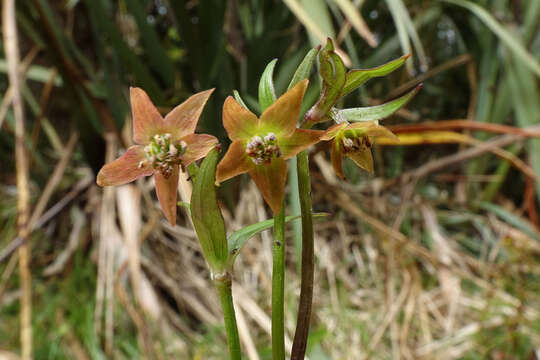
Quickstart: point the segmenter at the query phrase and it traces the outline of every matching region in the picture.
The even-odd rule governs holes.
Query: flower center
[[[164,134],[156,134],[148,145],[144,149],[146,160],[144,160],[139,163],[139,167],[141,167],[147,163],[151,165],[154,169],[162,174],[166,179],[171,175],[175,165],[181,164],[181,156],[186,152],[187,145],[185,141],[181,141],[174,143],[171,139],[171,134],[166,133]]]
[[[367,136],[353,136],[349,137],[345,135],[342,139],[343,148],[345,153],[357,152],[369,149],[371,146],[371,142]]]
[[[274,156],[277,158],[281,156],[281,152],[278,143],[277,139],[274,133],[270,132],[263,137],[257,135],[257,136],[252,137],[250,141],[246,145],[246,153],[256,165],[262,164],[269,164]]]

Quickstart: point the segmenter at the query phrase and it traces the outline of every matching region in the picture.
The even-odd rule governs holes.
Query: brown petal
[[[256,134],[256,130],[258,126],[258,120],[255,114],[246,109],[236,101],[233,97],[229,96],[225,101],[223,107],[223,124],[228,134],[230,139],[234,141],[239,139],[246,140]]]
[[[351,158],[358,166],[366,170],[371,173],[375,172],[374,171],[373,160],[370,147],[369,149],[368,147],[367,149],[352,153],[348,153],[347,156]]]
[[[271,164],[264,164],[255,166],[248,172],[257,186],[267,204],[268,204],[274,213],[277,214],[281,211],[284,194],[285,185],[287,177],[287,162],[281,157],[272,160]]]
[[[347,126],[347,129],[360,129],[365,130],[365,134],[371,137],[383,137],[393,139],[397,139],[397,136],[385,127],[377,124],[377,122],[358,122]]]
[[[291,134],[297,126],[301,109],[302,101],[305,92],[309,81],[306,79],[296,85],[280,97],[269,107],[265,110],[260,119],[260,126],[264,128],[272,129],[278,137],[283,136],[287,136]]]
[[[235,140],[229,147],[228,151],[218,165],[216,175],[216,183],[220,183],[238,175],[248,171],[255,166],[251,159],[247,155],[245,151],[245,146],[244,142],[240,140]]]
[[[133,137],[135,142],[142,145],[149,143],[150,139],[156,134],[163,132],[164,122],[162,117],[144,90],[134,87],[130,87],[130,97],[133,122]]]
[[[165,125],[167,132],[171,134],[174,139],[179,139],[189,134],[194,133],[199,119],[205,105],[208,99],[214,90],[213,88],[193,95],[176,107],[165,116]]]
[[[336,173],[341,179],[345,179],[342,168],[342,148],[340,142],[340,141],[333,140],[332,144],[331,157],[331,161],[333,166]]]
[[[156,172],[154,177],[157,196],[165,216],[173,227],[176,223],[177,197],[177,192],[179,177],[179,166],[174,166],[173,172],[169,177],[165,178],[160,172]]]
[[[212,150],[219,141],[213,136],[205,134],[191,134],[183,137],[181,140],[186,142],[187,146],[186,151],[181,157],[183,165],[186,166],[197,160],[198,160],[206,156],[210,150]]]
[[[326,132],[321,138],[321,140],[325,140],[325,141],[333,139],[337,135],[340,130],[341,130],[348,126],[347,125],[346,123],[343,123],[339,124],[335,124],[326,130]]]
[[[144,151],[141,146],[132,146],[119,158],[105,165],[98,174],[97,179],[97,183],[99,186],[122,185],[133,181],[141,177],[151,175],[153,171],[152,167],[147,163],[142,163],[140,168],[138,164],[146,159]]]
[[[285,160],[286,160],[296,155],[296,154],[319,141],[321,136],[326,132],[324,131],[314,130],[296,129],[291,136],[286,138],[280,139],[278,143],[282,154]]]

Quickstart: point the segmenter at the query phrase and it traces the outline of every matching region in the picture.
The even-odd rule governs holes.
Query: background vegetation
[[[332,213],[316,225],[316,296],[309,350],[310,359],[534,359],[540,356],[540,227],[538,217],[540,193],[540,140],[533,140],[540,132],[540,2],[536,0],[231,0],[227,1],[103,0],[17,1],[16,23],[19,31],[27,130],[25,141],[29,154],[32,214],[31,255],[34,350],[35,359],[129,359],[152,355],[156,358],[224,359],[226,352],[216,293],[210,284],[192,227],[184,216],[173,229],[162,218],[150,181],[143,180],[132,186],[103,190],[95,185],[94,177],[108,155],[109,160],[131,141],[128,86],[142,86],[164,113],[196,91],[216,88],[198,129],[225,139],[220,119],[223,100],[236,88],[255,112],[258,78],[268,62],[279,57],[275,75],[277,94],[281,94],[305,53],[330,37],[335,38],[349,67],[364,68],[379,65],[409,52],[414,54],[406,66],[384,79],[375,79],[346,99],[346,106],[375,104],[397,96],[423,81],[424,87],[411,104],[383,123],[404,136],[403,146],[375,146],[376,172],[372,177],[346,162],[347,183],[332,174],[325,143],[312,152],[314,210]],[[16,252],[10,251],[16,234],[16,200],[13,116],[6,63],[2,57],[0,120],[0,358],[19,353],[19,281]],[[235,275],[241,337],[248,359],[269,359],[271,241],[268,234],[252,239],[239,257]],[[258,192],[246,177],[221,186],[226,219],[230,230],[269,217]],[[286,314],[289,339],[293,334],[298,292],[298,225],[290,226]],[[305,103],[315,102],[318,80],[314,73]],[[131,283],[140,285],[141,298],[135,297]]]

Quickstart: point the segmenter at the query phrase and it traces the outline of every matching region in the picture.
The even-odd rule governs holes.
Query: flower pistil
[[[273,132],[266,133],[266,135],[262,137],[258,135],[254,136],[247,142],[246,147],[246,153],[256,165],[265,164],[269,164],[274,157],[277,158],[281,157],[281,153],[276,136]]]
[[[144,147],[144,151],[146,159],[139,162],[138,166],[141,168],[147,164],[151,165],[153,169],[161,173],[166,178],[170,177],[174,169],[174,165],[182,165],[182,155],[186,152],[187,144],[185,141],[177,141],[175,142],[171,141],[172,135],[168,133],[163,134],[157,134],[153,136],[149,144]]]

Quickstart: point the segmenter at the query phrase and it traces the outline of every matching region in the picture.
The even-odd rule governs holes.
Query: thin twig
[[[24,243],[19,247],[19,268],[22,290],[20,319],[21,323],[21,359],[28,360],[32,359],[31,292],[31,275],[29,266],[30,258],[30,246],[26,240],[29,233],[28,225],[29,215],[29,198],[28,161],[24,144],[25,128],[23,103],[20,90],[19,63],[19,53],[16,24],[14,0],[3,0],[3,25],[4,45],[8,67],[8,78],[13,91],[13,106],[15,118],[15,135],[16,149],[15,153],[18,199],[18,215],[17,219],[18,235]]]

